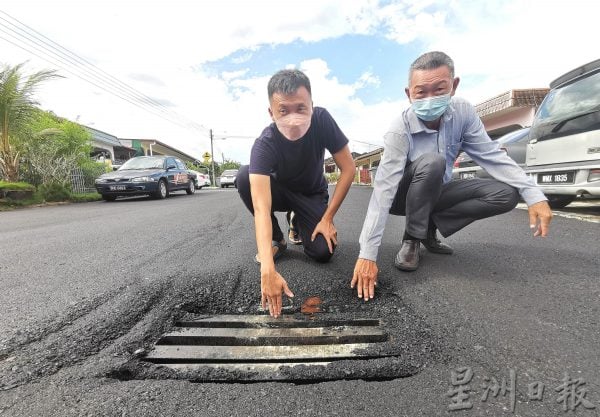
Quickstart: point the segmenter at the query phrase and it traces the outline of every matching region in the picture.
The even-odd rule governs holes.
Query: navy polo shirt
[[[335,121],[326,109],[319,107],[314,107],[309,130],[303,137],[296,141],[290,141],[281,134],[274,123],[265,128],[254,144],[251,151],[249,170],[250,174],[270,175],[275,180],[290,190],[307,194],[319,193],[327,190],[327,183],[323,174],[324,153],[326,149],[333,155],[347,145],[348,140]]]

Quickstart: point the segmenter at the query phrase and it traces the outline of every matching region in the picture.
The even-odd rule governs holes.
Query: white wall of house
[[[488,133],[492,133],[495,131],[507,126],[516,125],[523,127],[531,126],[536,109],[531,107],[522,107],[520,108],[516,108],[506,112],[494,115],[490,115],[482,118],[483,123],[485,128]]]

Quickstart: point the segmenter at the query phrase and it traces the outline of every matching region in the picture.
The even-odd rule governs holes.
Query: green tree
[[[81,161],[89,159],[89,155],[92,149],[91,141],[92,137],[91,133],[79,124],[57,116],[51,112],[38,110],[32,118],[28,129],[31,133],[24,139],[27,144],[33,143],[37,141],[51,139],[58,155],[68,155],[77,154]]]
[[[192,162],[186,161],[186,167],[191,170],[206,174],[209,172],[209,168],[201,164],[199,164]]]
[[[226,159],[220,166],[218,170],[217,171],[221,173],[226,170],[231,169],[239,169],[241,165],[242,164],[236,161]]]
[[[18,145],[26,162],[29,174],[32,178],[28,178],[29,182],[46,184],[55,183],[65,185],[69,184],[72,170],[78,166],[87,166],[91,149],[91,134],[81,126],[68,120],[60,118],[49,112],[37,110],[35,116],[31,118],[30,123],[27,128],[28,134],[23,135]]]
[[[0,173],[7,181],[14,182],[18,180],[19,168],[19,152],[11,143],[22,135],[35,112],[38,104],[34,99],[34,94],[40,83],[54,77],[59,76],[53,71],[39,71],[25,78],[22,72],[24,64],[19,64],[13,67],[5,65],[0,68]]]

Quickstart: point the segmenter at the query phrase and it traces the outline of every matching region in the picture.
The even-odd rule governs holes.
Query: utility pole
[[[209,131],[210,135],[211,151],[212,174],[213,186],[216,187],[215,172],[214,156],[213,145],[213,132],[211,128]]]

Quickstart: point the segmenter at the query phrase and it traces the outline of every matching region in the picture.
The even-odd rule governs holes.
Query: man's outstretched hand
[[[549,225],[553,216],[553,214],[547,201],[543,201],[533,204],[528,207],[530,227],[534,233],[535,238],[536,236],[546,237],[548,233],[549,229]]]
[[[363,298],[365,302],[373,298],[375,293],[375,287],[377,284],[377,280],[378,268],[375,261],[359,258],[356,263],[353,276],[350,287],[353,289],[356,285],[358,297]]]
[[[270,315],[275,318],[279,317],[281,315],[282,307],[282,293],[289,297],[293,297],[294,296],[292,292],[289,288],[284,278],[273,268],[266,268],[264,271],[261,267],[261,302],[263,310],[268,305]]]

